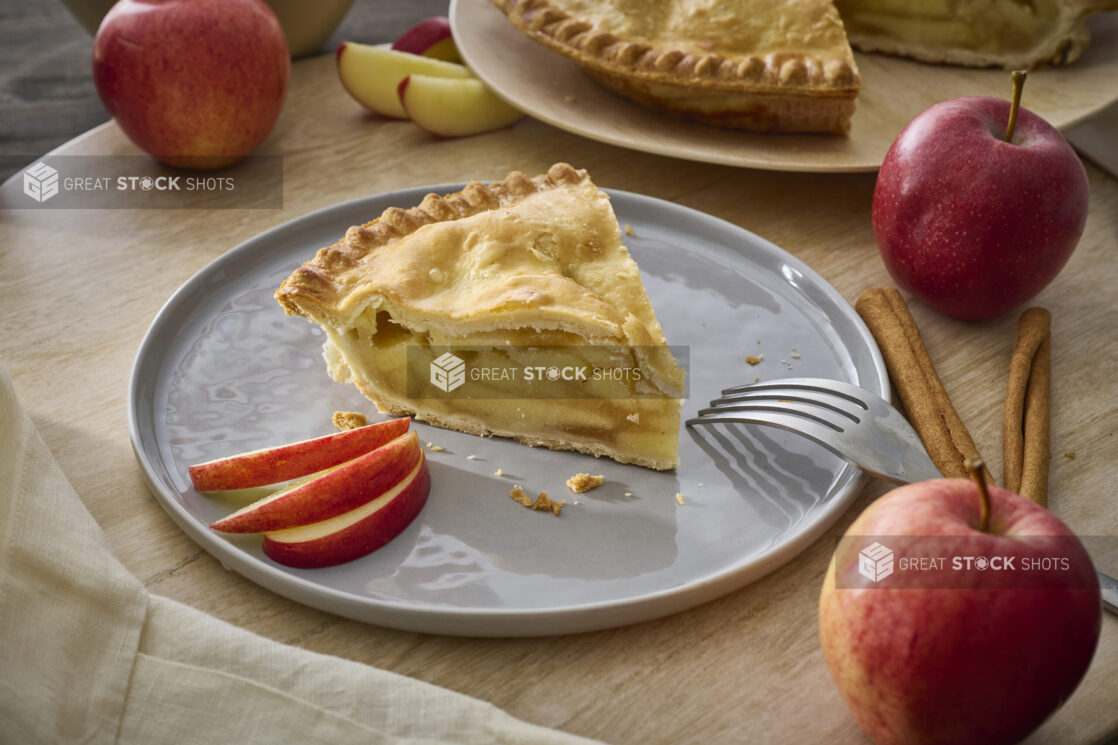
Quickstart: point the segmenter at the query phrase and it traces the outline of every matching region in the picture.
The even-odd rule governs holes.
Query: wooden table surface
[[[526,720],[616,744],[866,743],[829,677],[817,640],[817,598],[834,537],[822,538],[794,560],[755,584],[687,612],[630,627],[562,637],[504,640],[429,636],[364,625],[298,605],[227,571],[178,530],[149,493],[133,456],[127,430],[126,388],[137,345],[160,306],[192,274],[236,244],[289,219],[342,200],[424,184],[503,177],[512,168],[533,174],[562,159],[590,171],[597,184],[674,201],[736,223],[776,243],[810,264],[851,302],[868,286],[890,283],[874,244],[869,217],[874,175],[812,175],[733,169],[633,152],[583,139],[529,119],[509,130],[458,140],[436,140],[407,122],[382,121],[363,114],[337,84],[332,57],[297,62],[285,111],[262,152],[284,156],[283,210],[1,210],[0,219],[0,355],[31,418],[124,564],[151,590],[276,640],[382,667],[484,699]],[[1118,345],[1114,344],[1118,322],[1118,181],[1090,165],[1091,211],[1081,245],[1061,275],[1036,301],[1053,312],[1054,416],[1050,508],[1080,534],[1118,536],[1113,484],[1118,475]],[[1002,399],[1016,315],[976,325],[951,321],[914,302],[912,310],[947,388],[995,474],[1000,472]],[[1028,742],[1065,744],[1107,742],[1118,730],[1118,618],[1106,614],[1096,659],[1074,696]],[[136,154],[132,144],[110,122],[64,146],[65,154]],[[831,531],[840,532],[886,488],[875,482]]]

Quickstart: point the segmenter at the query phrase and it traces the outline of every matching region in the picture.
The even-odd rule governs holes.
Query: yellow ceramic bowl
[[[292,57],[296,58],[330,50],[321,49],[353,4],[354,0],[265,0],[275,13],[285,33]],[[95,34],[100,22],[115,0],[62,0],[69,11],[90,34]]]

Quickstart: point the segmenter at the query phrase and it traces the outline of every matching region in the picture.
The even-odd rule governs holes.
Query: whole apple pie
[[[861,81],[851,48],[902,55],[928,62],[1015,68],[1074,61],[1086,46],[1089,35],[1083,19],[1095,11],[1118,8],[1116,0],[492,0],[521,32],[577,62],[586,73],[613,90],[644,105],[714,125],[762,131],[847,133]]]
[[[318,322],[326,332],[324,355],[333,379],[353,383],[385,413],[414,416],[435,425],[474,434],[510,437],[529,445],[582,452],[657,469],[670,469],[678,465],[678,436],[685,375],[670,351],[643,286],[637,266],[624,245],[608,196],[594,185],[586,172],[560,163],[532,179],[515,171],[499,184],[470,183],[460,192],[443,196],[431,194],[411,209],[390,208],[370,223],[350,228],[343,238],[294,271],[275,294],[284,311]],[[560,350],[569,369],[624,369],[634,374],[611,382],[610,394],[589,375],[548,378],[549,397],[530,396],[530,388],[494,376],[433,390],[425,376],[461,367],[484,350],[485,370],[522,369],[526,359],[539,360],[540,350]]]

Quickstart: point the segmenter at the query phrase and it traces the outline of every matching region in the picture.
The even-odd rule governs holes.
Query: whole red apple
[[[979,489],[967,479],[942,479],[903,486],[880,498],[858,517],[840,543],[825,579],[820,601],[820,630],[823,652],[834,679],[858,723],[878,745],[996,745],[1016,742],[1032,731],[1072,694],[1092,659],[1101,627],[1100,588],[1089,557],[1076,536],[1049,511],[1005,489],[989,487],[987,530],[983,530]],[[884,560],[875,579],[867,578],[864,552],[871,562]],[[912,561],[942,555],[941,569]]]
[[[1020,107],[1011,141],[1005,139],[1012,104],[991,97],[966,97],[938,103],[914,118],[901,132],[887,153],[878,175],[873,198],[873,230],[886,267],[896,283],[942,313],[966,320],[992,317],[1022,305],[1048,285],[1067,262],[1083,233],[1088,207],[1088,182],[1080,160],[1058,131],[1034,113]]]
[[[232,164],[254,150],[272,130],[282,107],[291,68],[286,40],[274,13],[260,0],[119,0],[105,17],[94,40],[93,77],[102,102],[119,126],[138,147],[170,165],[194,168],[219,168]]]

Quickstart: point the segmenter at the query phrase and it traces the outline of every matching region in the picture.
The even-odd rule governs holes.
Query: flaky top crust
[[[275,297],[288,314],[302,315],[317,320],[330,319],[336,322],[348,321],[344,308],[345,302],[362,280],[359,269],[363,261],[379,248],[410,235],[422,226],[465,218],[513,204],[530,195],[566,184],[571,185],[589,181],[587,174],[563,162],[552,166],[546,173],[530,178],[519,172],[511,172],[504,181],[490,184],[470,182],[460,192],[444,195],[428,194],[419,205],[407,209],[392,207],[370,222],[349,228],[342,240],[318,251],[315,257],[296,270],[277,290]]]
[[[441,344],[525,343],[542,334],[548,339],[569,338],[569,343],[618,344],[633,347],[649,366],[655,384],[665,391],[682,390],[682,373],[667,349],[663,333],[645,293],[636,265],[621,242],[620,230],[606,194],[598,189],[585,172],[560,162],[532,179],[516,171],[497,184],[469,183],[462,191],[444,196],[428,194],[416,208],[389,208],[375,221],[348,230],[344,238],[295,270],[276,292],[276,299],[289,314],[297,314],[344,332],[352,328],[363,334],[376,334],[378,325],[385,322]]]
[[[588,67],[649,82],[678,84],[696,89],[851,96],[860,88],[860,78],[837,12],[830,1],[804,0],[777,3],[766,0],[742,0],[714,3],[703,0],[679,0],[673,3],[653,3],[642,0],[492,0],[522,32]],[[693,36],[685,19],[700,15]],[[666,5],[673,12],[669,17],[662,11]]]

